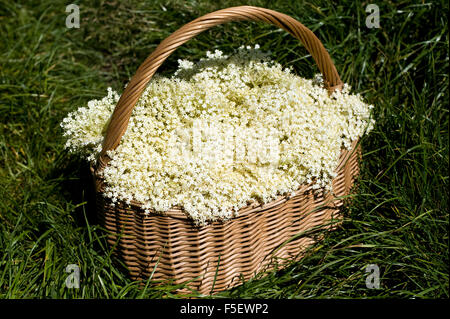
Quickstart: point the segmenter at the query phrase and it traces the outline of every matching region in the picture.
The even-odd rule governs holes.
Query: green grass
[[[449,298],[448,178],[449,152],[448,136],[449,74],[448,3],[444,1],[376,1],[380,8],[380,30],[365,27],[367,1],[262,1],[253,0],[245,3],[270,8],[290,15],[312,29],[328,49],[343,79],[375,106],[376,128],[362,141],[363,153],[362,169],[354,199],[343,211],[345,219],[336,231],[328,234],[300,262],[292,262],[285,270],[268,272],[215,297],[250,298]],[[125,267],[111,255],[102,230],[96,221],[86,164],[64,151],[59,123],[66,114],[92,99],[104,96],[108,86],[121,90],[140,64],[163,39],[185,23],[214,10],[241,4],[237,1],[93,1],[80,3],[81,23],[80,29],[67,29],[65,25],[65,1],[24,1],[20,4],[10,1],[0,0],[0,205],[0,298],[131,298],[178,297],[171,285],[141,288],[127,277]],[[226,50],[245,44],[259,44],[285,66],[292,65],[301,76],[309,77],[318,71],[311,58],[300,44],[288,34],[272,26],[242,21],[216,27],[184,45],[163,64],[162,72],[172,72],[179,57],[199,58],[208,50],[219,48]],[[81,271],[81,289],[65,288],[67,264],[79,264]],[[380,289],[366,289],[367,264],[378,264],[381,274]]]

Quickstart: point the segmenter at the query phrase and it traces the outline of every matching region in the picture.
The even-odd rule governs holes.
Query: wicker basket
[[[241,209],[238,217],[223,223],[217,222],[201,227],[195,226],[182,210],[176,207],[164,214],[145,214],[138,203],[133,202],[129,205],[119,203],[112,207],[103,195],[104,182],[98,174],[110,161],[105,151],[115,149],[125,131],[133,108],[148,82],[161,64],[176,48],[203,31],[213,26],[235,20],[245,20],[264,21],[284,29],[301,41],[317,63],[329,92],[342,87],[342,83],[334,65],[322,44],[312,32],[296,20],[282,13],[257,7],[242,6],[220,10],[201,17],[185,25],[163,41],[138,69],[123,93],[115,109],[108,127],[101,155],[95,167],[91,167],[97,194],[97,203],[100,220],[109,233],[109,243],[115,247],[115,253],[125,262],[133,279],[141,281],[150,277],[155,281],[171,280],[175,284],[189,282],[189,286],[201,293],[210,293],[228,289],[240,283],[242,278],[248,279],[265,267],[273,265],[273,257],[296,259],[313,241],[312,236],[295,236],[316,227],[327,225],[333,219],[337,218],[342,201],[342,197],[349,194],[354,178],[358,171],[358,160],[359,148],[354,141],[351,152],[343,150],[336,170],[337,176],[333,181],[333,193],[313,192],[311,185],[304,185],[293,195],[279,198],[265,205],[254,204]]]

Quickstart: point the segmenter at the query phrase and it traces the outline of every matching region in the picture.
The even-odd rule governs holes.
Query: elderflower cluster
[[[233,55],[225,55],[220,51],[208,52],[206,57],[195,63],[180,59],[178,71],[170,78],[156,76],[150,82],[135,107],[118,148],[107,152],[111,160],[102,173],[106,185],[104,195],[113,201],[139,202],[147,212],[163,212],[178,205],[198,224],[216,220],[226,220],[237,215],[238,210],[252,201],[267,202],[282,194],[290,194],[306,183],[313,183],[314,188],[330,189],[342,146],[349,149],[353,141],[372,129],[374,122],[370,117],[371,105],[367,105],[358,94],[351,94],[349,85],[344,85],[344,89],[331,95],[321,85],[321,77],[311,80],[302,78],[272,61],[256,47],[240,47]],[[67,139],[66,148],[82,154],[90,161],[95,161],[100,151],[105,132],[115,105],[120,97],[109,88],[108,95],[103,99],[90,101],[87,107],[80,108],[66,117],[61,124]]]

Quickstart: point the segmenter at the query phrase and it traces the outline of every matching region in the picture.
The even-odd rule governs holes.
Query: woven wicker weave
[[[284,29],[301,41],[317,63],[329,92],[342,88],[342,83],[334,65],[322,44],[312,32],[293,18],[278,12],[256,7],[242,6],[220,10],[201,17],[185,25],[163,41],[138,69],[123,93],[115,109],[107,130],[102,152],[96,166],[91,168],[96,188],[98,210],[101,222],[109,232],[109,243],[115,246],[115,253],[122,258],[129,269],[132,278],[138,280],[152,277],[152,280],[170,280],[174,283],[190,282],[189,286],[203,293],[215,292],[230,288],[240,283],[240,277],[247,279],[271,263],[272,257],[289,258],[298,258],[304,249],[314,241],[309,236],[294,236],[316,227],[328,224],[332,218],[337,218],[343,197],[349,194],[355,176],[358,172],[358,160],[359,148],[356,141],[352,144],[352,152],[342,150],[337,170],[337,176],[333,181],[333,193],[313,192],[311,185],[304,185],[290,198],[283,196],[263,206],[256,204],[241,209],[238,217],[223,223],[217,222],[197,228],[180,208],[174,208],[164,214],[145,214],[138,203],[134,202],[129,205],[119,203],[112,207],[102,195],[104,183],[99,173],[110,161],[105,151],[115,149],[126,130],[132,110],[149,80],[164,61],[176,48],[203,31],[213,26],[235,20],[264,21]]]

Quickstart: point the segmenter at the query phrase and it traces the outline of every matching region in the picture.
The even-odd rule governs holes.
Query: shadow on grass
[[[126,266],[113,252],[114,248],[107,243],[107,232],[101,224],[97,214],[96,197],[92,176],[90,172],[89,163],[75,156],[65,156],[65,162],[52,172],[52,175],[61,179],[60,184],[61,193],[65,200],[73,205],[74,209],[71,210],[70,214],[74,221],[74,228],[78,228],[82,229],[83,239],[97,254],[110,260],[111,266],[120,272],[125,278],[128,277],[128,270]]]
[[[52,175],[61,177],[60,185],[62,194],[67,202],[72,204],[76,207],[71,215],[74,219],[77,226],[82,227],[86,227],[88,222],[89,225],[99,225],[99,220],[97,216],[97,211],[95,199],[95,190],[89,168],[89,164],[85,161],[74,156],[69,156],[66,163],[65,163],[55,170]]]

